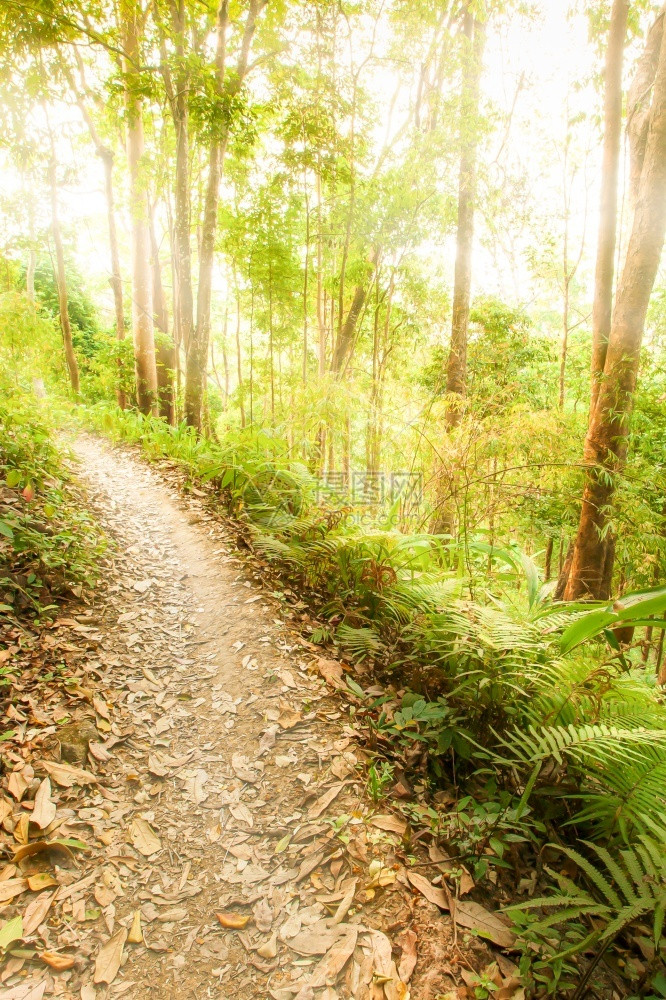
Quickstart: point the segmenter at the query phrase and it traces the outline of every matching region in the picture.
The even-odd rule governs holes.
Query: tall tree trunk
[[[246,424],[246,420],[244,394],[244,389],[242,369],[241,336],[240,337],[241,324],[240,292],[236,283],[236,300],[237,310],[235,336],[237,360],[237,373],[239,397],[239,404],[241,420],[241,428],[245,428]],[[225,360],[225,371],[228,380],[228,373],[226,373],[226,358]],[[226,330],[226,315],[225,317],[225,332]]]
[[[187,424],[201,430],[201,419],[206,381],[212,293],[212,282],[220,182],[229,134],[229,126],[227,122],[218,131],[211,143],[209,151],[209,169],[206,188],[201,236],[196,322],[190,341],[187,357],[184,407]],[[217,42],[215,62],[216,91],[219,99],[233,99],[240,90],[248,70],[249,53],[258,15],[268,0],[250,0],[237,65],[231,79],[225,83],[226,56],[226,37],[229,20],[227,0],[221,0],[217,15]]]
[[[446,391],[459,397],[458,401],[449,403],[446,416],[447,427],[452,428],[458,424],[462,414],[461,403],[466,391],[467,361],[467,344],[472,276],[472,257],[477,179],[478,122],[483,54],[485,43],[485,25],[474,17],[469,3],[464,14],[463,32],[465,40],[461,102],[461,119],[460,123],[461,149],[458,202],[457,239],[452,315],[451,342],[447,366]]]
[[[77,48],[74,49],[81,76],[81,92],[67,66],[63,63],[65,74],[86,124],[96,151],[102,162],[104,171],[107,214],[107,221],[111,262],[111,275],[110,282],[114,298],[114,306],[117,342],[125,341],[125,329],[123,295],[118,242],[115,215],[115,202],[113,182],[113,167],[114,155],[112,150],[102,142],[83,95],[85,87],[83,62]],[[122,357],[118,356],[117,361],[117,375],[116,396],[119,407],[125,409],[127,404]]]
[[[157,331],[155,350],[156,356],[159,415],[171,425],[175,425],[175,367],[176,363],[174,343],[169,334],[169,316],[163,286],[159,251],[152,214],[150,214],[150,233],[153,307],[154,326]]]
[[[78,365],[72,339],[71,326],[68,311],[68,301],[64,255],[58,211],[58,204],[56,170],[55,145],[51,134],[51,159],[49,167],[49,176],[51,196],[52,228],[56,262],[56,279],[59,307],[59,313],[65,356],[71,387],[74,393],[78,397],[80,390],[80,386]]]
[[[113,154],[111,150],[101,145],[96,148],[98,154],[102,160],[105,176],[105,187],[111,263],[111,275],[110,282],[113,290],[116,331],[116,340],[122,343],[125,339],[125,329],[122,281],[120,269],[120,259],[115,218],[114,194],[113,185]],[[116,388],[117,401],[120,408],[125,409],[127,405],[127,397],[124,382],[123,359],[118,356],[117,363],[118,380]]]
[[[129,0],[122,0],[119,6],[124,46],[127,57],[125,68],[125,98],[127,117],[127,152],[129,169],[130,205],[132,220],[132,293],[135,370],[138,408],[145,414],[157,414],[158,392],[153,320],[148,210],[142,174],[142,159],[144,152],[144,136],[139,74],[136,68],[140,62],[139,31],[137,5]]]
[[[622,82],[623,56],[627,27],[629,0],[613,0],[605,67],[604,133],[599,228],[598,233],[593,310],[593,337],[591,367],[591,410],[595,408],[601,378],[604,368],[611,325],[613,296],[614,262],[617,228],[617,203],[621,145],[622,113]]]
[[[376,247],[371,250],[368,260],[368,275],[366,281],[357,285],[347,315],[342,322],[342,313],[338,313],[338,330],[333,349],[330,368],[332,373],[337,377],[341,377],[353,354],[357,326],[377,272],[381,255],[381,248]],[[330,302],[333,310],[334,300]],[[331,322],[333,323],[333,311]]]
[[[616,478],[626,464],[629,425],[637,377],[645,319],[662,252],[666,230],[666,51],[666,33],[663,29],[666,4],[658,18],[661,25],[659,55],[651,90],[645,147],[635,200],[635,210],[626,258],[616,297],[604,370],[598,393],[597,404],[591,415],[585,447],[585,455],[590,465],[585,482],[582,507],[565,598],[597,597],[608,574],[605,539],[608,528],[608,511],[613,500]],[[646,100],[650,87],[641,98]]]
[[[30,244],[28,254],[28,261],[26,269],[26,292],[28,299],[31,303],[35,303],[35,287],[34,280],[35,276],[37,255],[36,254],[34,236],[34,208],[32,199],[28,199],[28,213],[29,235]]]
[[[165,30],[158,16],[158,26],[160,30],[161,69],[174,126],[176,145],[175,156],[174,213],[173,231],[175,283],[174,294],[174,324],[178,329],[178,339],[187,353],[194,324],[194,314],[191,263],[191,207],[189,151],[189,70],[185,54],[186,13],[184,0],[174,0],[169,5],[177,68],[173,77],[169,68],[165,38]]]

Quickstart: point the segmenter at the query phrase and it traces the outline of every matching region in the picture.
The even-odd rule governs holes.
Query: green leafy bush
[[[51,606],[54,596],[69,592],[77,593],[94,582],[97,561],[104,547],[100,532],[78,498],[61,453],[53,443],[52,434],[42,415],[35,411],[39,401],[26,397],[12,396],[0,402],[0,617],[25,612],[43,615]]]

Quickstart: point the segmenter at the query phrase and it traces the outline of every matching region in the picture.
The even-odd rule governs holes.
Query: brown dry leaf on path
[[[221,926],[227,929],[242,929],[246,927],[250,920],[250,915],[247,915],[235,913],[223,913],[217,912],[216,916]]]
[[[334,981],[341,972],[354,951],[358,937],[358,928],[348,924],[345,934],[338,939],[322,961],[315,969],[306,985],[311,988],[318,989]]]
[[[74,855],[67,845],[56,840],[57,841],[34,841],[19,847],[15,852],[13,860],[17,863],[21,862],[25,859],[43,853],[48,855],[48,862],[51,864],[67,864],[75,861]]]
[[[28,883],[26,879],[22,878],[12,878],[0,883],[0,903],[6,902],[19,895],[28,888]]]
[[[338,690],[346,689],[344,688],[342,665],[337,661],[318,656],[316,663],[318,671],[328,684]]]
[[[461,926],[474,930],[481,936],[501,947],[510,949],[515,946],[516,936],[511,929],[508,920],[500,914],[490,911],[478,903],[471,901],[457,901],[455,909],[455,921]]]
[[[253,914],[255,926],[260,932],[267,933],[272,929],[274,915],[271,907],[265,898],[263,898],[257,902],[253,908]]]
[[[195,805],[199,805],[207,799],[209,794],[205,789],[205,785],[210,778],[204,769],[200,768],[186,778],[185,785],[186,790],[190,799]]]
[[[294,728],[303,718],[302,712],[296,710],[285,701],[280,701],[279,706],[280,713],[277,719],[278,725],[284,730],[288,730]]]
[[[51,893],[43,893],[31,900],[26,909],[23,916],[23,930],[24,936],[28,936],[34,932],[44,920],[56,896],[56,892]]]
[[[97,783],[97,778],[91,773],[83,769],[65,763],[41,760],[36,763],[51,776],[56,783],[65,788],[70,788],[76,785],[83,785]]]
[[[55,819],[57,811],[56,805],[51,798],[51,783],[49,777],[43,779],[35,796],[33,810],[30,816],[30,821],[41,829],[47,828]]]
[[[320,920],[307,929],[294,936],[288,943],[291,949],[304,956],[323,955],[327,954],[340,938],[347,935],[350,925],[337,925],[329,927],[326,920]]]
[[[161,842],[152,829],[149,823],[144,819],[140,817],[136,817],[132,822],[130,826],[129,833],[131,842],[135,849],[145,857],[149,857],[158,852],[163,848]]]
[[[34,892],[38,892],[59,885],[58,881],[54,876],[47,872],[41,872],[34,875],[28,876],[27,880],[29,888]]]
[[[417,962],[417,934],[412,929],[406,929],[397,937],[396,942],[402,950],[402,954],[398,968],[398,974],[403,983],[408,983],[412,975]]]
[[[20,802],[31,783],[34,776],[34,769],[28,765],[19,770],[15,770],[10,774],[7,787],[10,794],[15,798],[17,802]]]
[[[48,984],[48,980],[43,980],[38,982],[32,981],[23,983],[19,985],[0,992],[0,1000],[42,1000]]]
[[[103,945],[98,954],[95,965],[94,980],[95,984],[104,983],[111,984],[115,978],[120,968],[125,944],[128,936],[127,928],[122,928]]]
[[[72,968],[75,964],[76,960],[74,956],[61,954],[57,952],[49,951],[44,951],[39,956],[42,961],[51,968],[57,971],[65,971]]]
[[[308,817],[310,820],[318,818],[335,799],[345,785],[345,782],[341,782],[332,786],[312,805],[308,811]]]
[[[395,833],[402,837],[405,833],[408,825],[406,820],[393,815],[378,815],[371,817],[368,821],[369,824],[383,831]]]
[[[436,887],[423,876],[415,872],[407,871],[407,877],[412,886],[418,890],[424,897],[441,909],[445,910],[449,910],[449,898],[446,892],[442,889]]]
[[[141,919],[141,910],[136,910],[133,915],[132,923],[128,935],[127,941],[130,943],[138,944],[143,942],[143,933]]]
[[[475,931],[481,936],[504,948],[512,948],[515,944],[516,938],[510,927],[508,920],[499,914],[494,913],[478,903],[471,901],[453,901],[454,905],[454,918],[456,923],[462,926]],[[408,881],[431,902],[443,910],[451,909],[449,897],[445,891],[434,886],[424,877],[415,872],[407,872]]]

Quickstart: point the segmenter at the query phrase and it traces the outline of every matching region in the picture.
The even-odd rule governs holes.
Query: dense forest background
[[[17,380],[33,365],[50,392],[63,385],[66,363],[72,386],[88,401],[117,400],[226,438],[233,437],[305,465],[333,486],[373,504],[381,494],[409,530],[433,527],[456,538],[514,541],[538,560],[547,582],[561,574],[577,529],[591,382],[591,360],[595,336],[594,272],[603,251],[599,199],[610,195],[617,238],[611,238],[609,294],[620,279],[632,227],[636,183],[630,122],[638,99],[629,86],[645,61],[645,37],[657,11],[655,4],[622,4],[619,47],[609,39],[610,5],[464,4],[436,2],[189,5],[182,2],[108,8],[82,4],[24,11],[20,4],[3,5],[3,339]],[[645,327],[633,424],[624,428],[627,455],[612,461],[612,495],[599,499],[600,520],[589,529],[615,547],[603,581],[594,577],[604,553],[592,552],[572,591],[600,597],[651,584],[663,577],[662,433],[664,296],[657,276]],[[73,349],[58,349],[63,311]]]
[[[6,564],[1,620],[28,610],[39,626],[44,607],[65,584],[79,594],[92,581],[98,543],[89,520],[66,505],[68,475],[53,443],[66,427],[91,428],[185,469],[187,485],[225,506],[243,547],[263,566],[281,598],[297,601],[308,642],[346,659],[333,685],[351,698],[350,720],[364,719],[375,760],[367,778],[374,802],[382,800],[397,773],[418,774],[419,799],[409,812],[462,857],[478,884],[514,899],[524,996],[612,996],[665,997],[664,718],[666,575],[666,294],[662,256],[666,224],[666,4],[640,0],[148,0],[0,1],[0,455],[6,479],[0,499],[0,551]],[[608,955],[639,948],[644,958],[609,969]],[[567,859],[557,871],[542,866],[558,852]],[[601,992],[584,992],[598,974]]]

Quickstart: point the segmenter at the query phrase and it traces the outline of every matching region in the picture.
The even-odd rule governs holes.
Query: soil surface
[[[87,681],[67,694],[67,726],[56,725],[64,709],[52,708],[32,737],[30,764],[23,752],[12,756],[5,826],[20,844],[21,812],[58,811],[42,837],[77,838],[88,846],[86,853],[73,847],[74,865],[49,857],[58,887],[8,900],[3,918],[23,912],[25,958],[18,950],[3,967],[0,1000],[36,1000],[51,995],[88,1000],[126,996],[136,1000],[226,998],[416,1000],[475,995],[464,982],[493,959],[491,950],[415,889],[406,874],[414,850],[405,818],[367,797],[364,753],[355,737],[347,701],[338,694],[340,665],[322,658],[286,621],[300,609],[296,594],[285,599],[250,555],[239,554],[234,529],[209,510],[205,495],[182,497],[175,474],[153,469],[131,452],[82,436],[73,445],[92,509],[113,545],[93,602],[52,626],[49,640]],[[521,996],[511,963],[499,956],[493,972],[507,997]],[[428,856],[415,870],[441,886],[446,867],[429,866]],[[21,863],[0,871],[0,882],[30,874]],[[84,769],[77,779],[66,767]],[[24,840],[34,840],[34,822]]]

